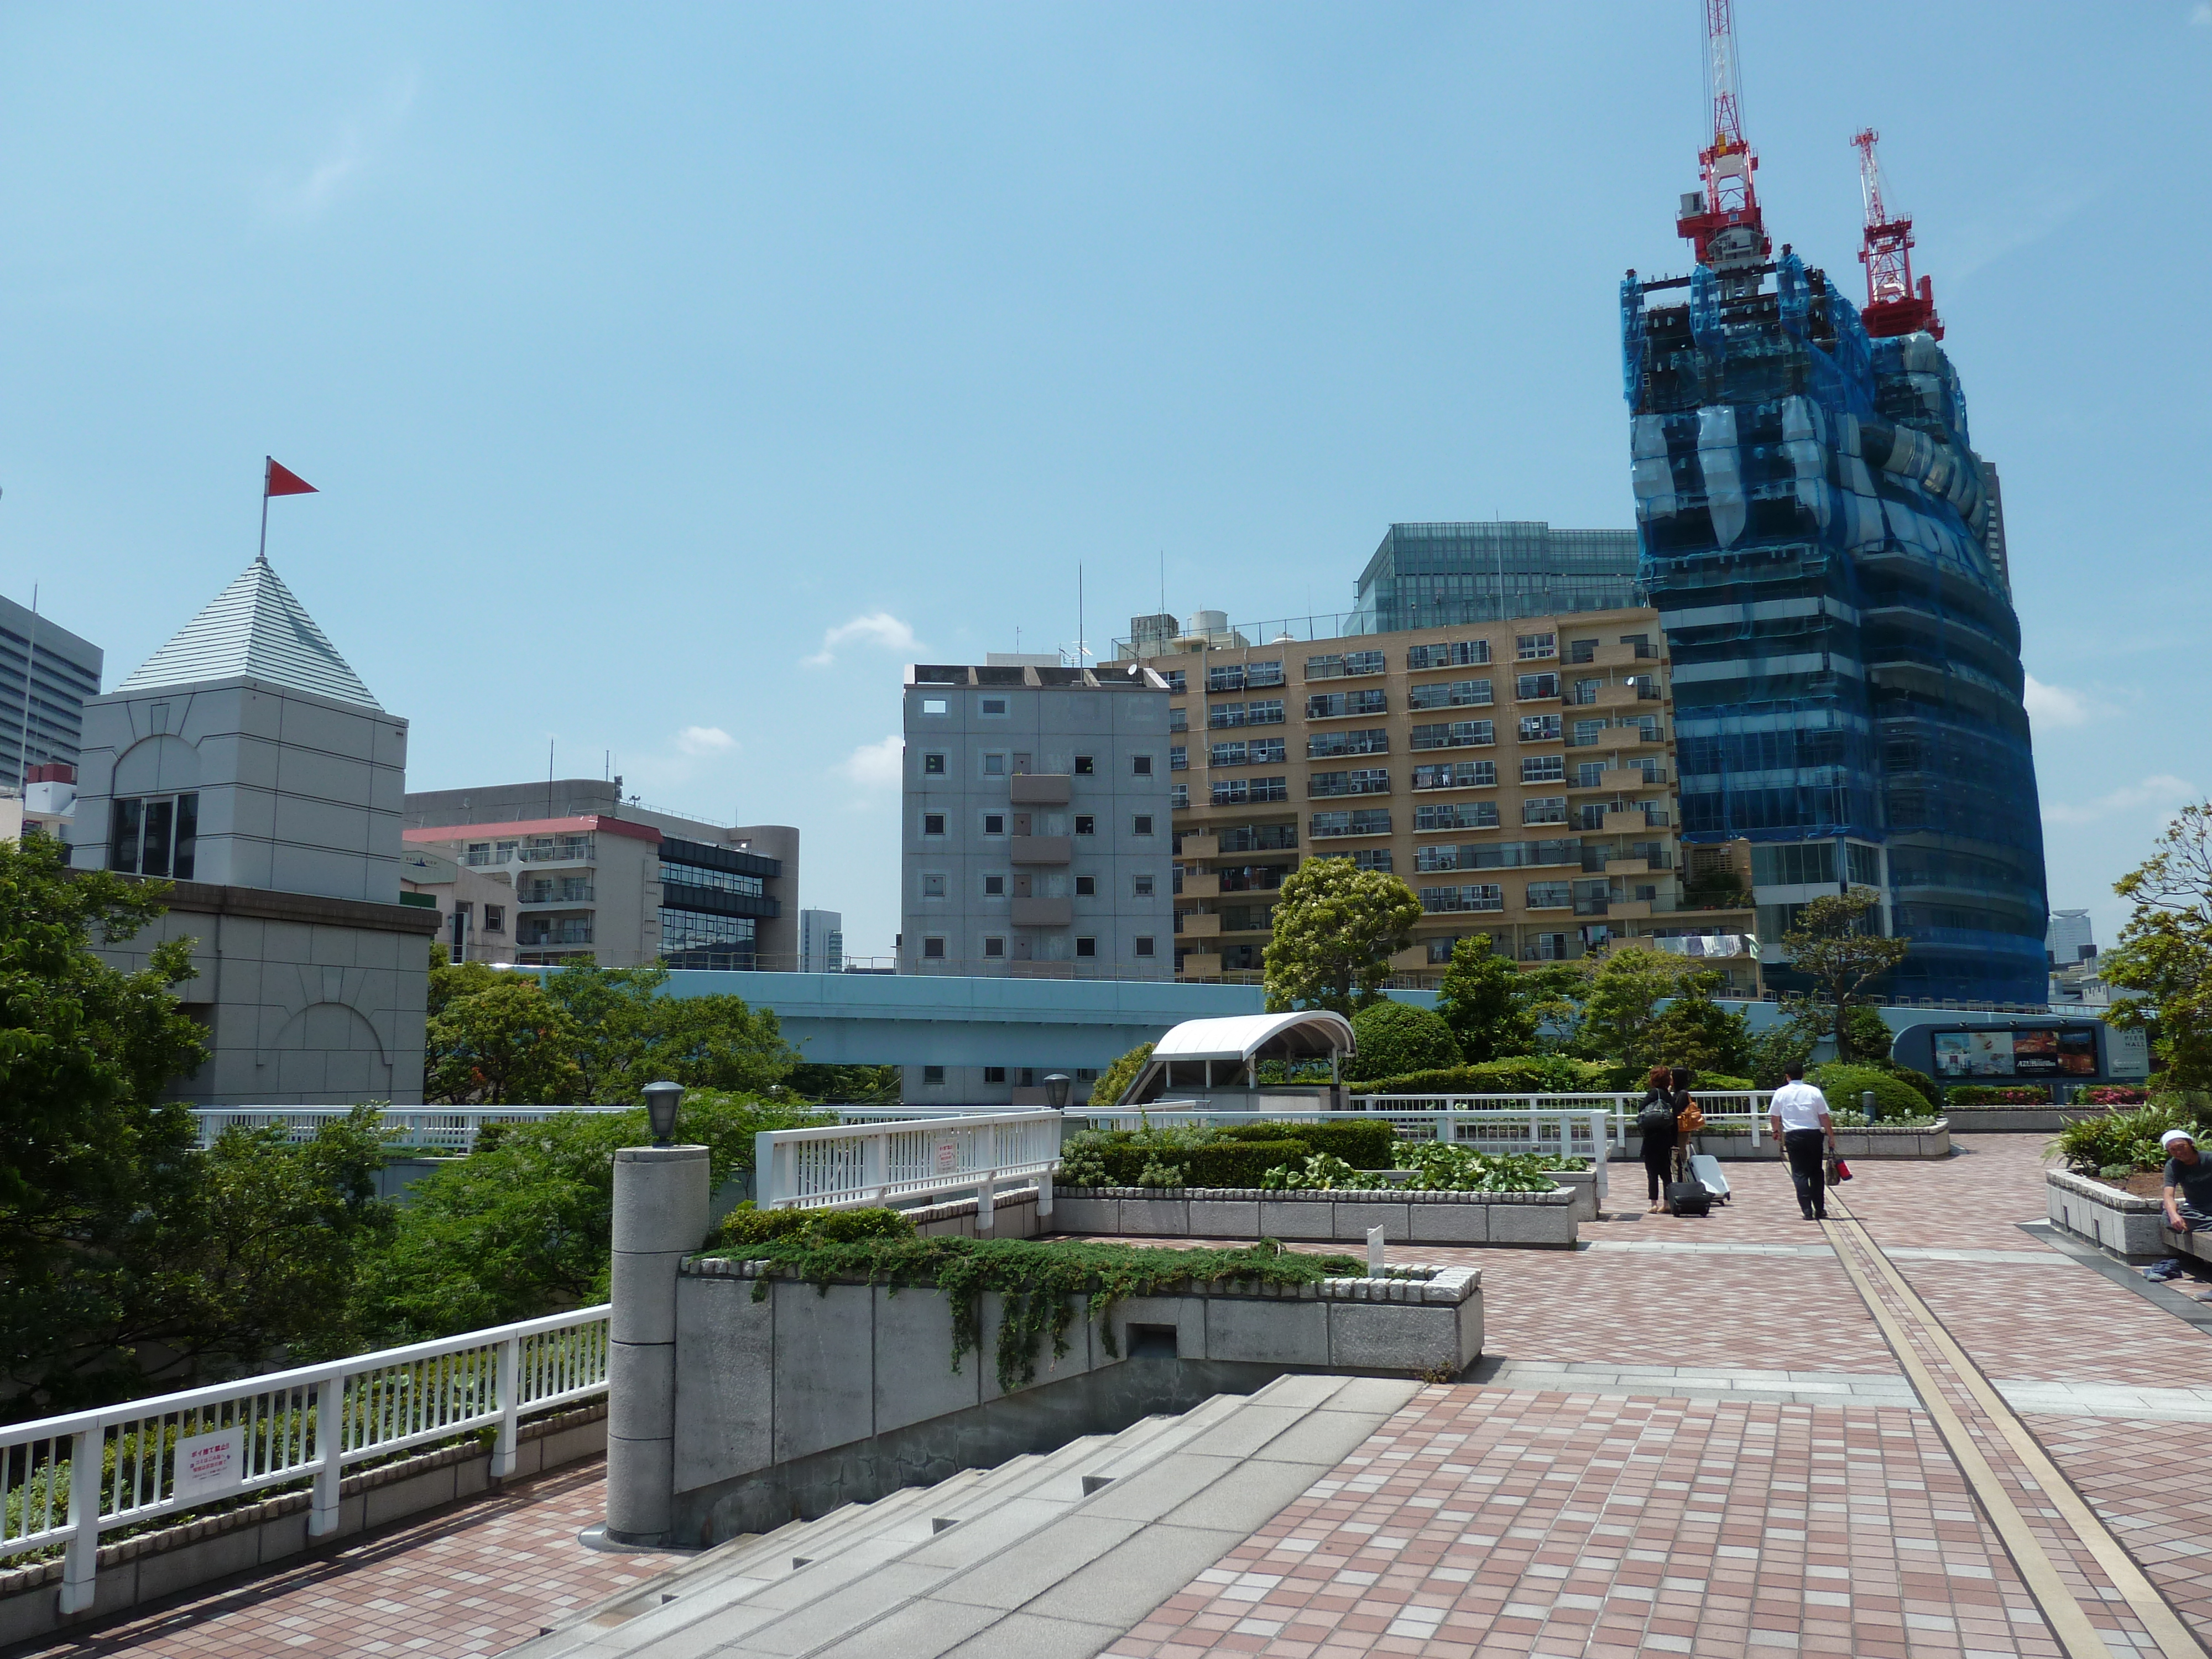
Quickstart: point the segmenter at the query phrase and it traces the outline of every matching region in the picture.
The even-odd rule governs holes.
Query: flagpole
[[[266,531],[269,495],[269,463],[271,458],[264,457],[264,483],[261,516],[259,548],[257,556],[257,562],[265,564]]]

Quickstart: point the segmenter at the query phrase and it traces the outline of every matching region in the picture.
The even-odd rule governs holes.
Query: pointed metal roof
[[[244,676],[381,711],[381,707],[266,561],[258,558],[215,599],[115,689],[119,693]]]

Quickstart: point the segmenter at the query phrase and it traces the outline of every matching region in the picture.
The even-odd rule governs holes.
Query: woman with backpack
[[[1673,1098],[1671,1071],[1665,1066],[1654,1066],[1647,1075],[1647,1088],[1635,1121],[1641,1143],[1641,1158],[1646,1171],[1650,1201],[1648,1213],[1664,1212],[1663,1192],[1671,1175],[1677,1140],[1677,1109]]]

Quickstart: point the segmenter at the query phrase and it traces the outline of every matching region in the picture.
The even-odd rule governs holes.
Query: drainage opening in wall
[[[1125,1329],[1129,1358],[1174,1358],[1177,1357],[1176,1327],[1170,1325],[1151,1325],[1133,1323]]]

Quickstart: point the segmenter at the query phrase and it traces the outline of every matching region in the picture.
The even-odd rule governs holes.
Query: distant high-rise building
[[[844,942],[840,913],[820,909],[802,909],[799,914],[799,971],[812,973],[841,973],[844,964]]]
[[[1634,530],[1558,530],[1541,521],[1393,523],[1360,576],[1350,633],[1384,633],[1585,611],[1631,610],[1643,603],[1638,590],[1638,550]]]
[[[84,702],[100,694],[104,660],[101,649],[11,600],[0,596],[0,781],[20,788],[25,784],[24,769],[60,762],[73,769],[79,764]]]
[[[2081,962],[2094,959],[2098,953],[2089,913],[2085,908],[2051,911],[2046,938],[2046,955],[2051,966],[2062,969]]]

